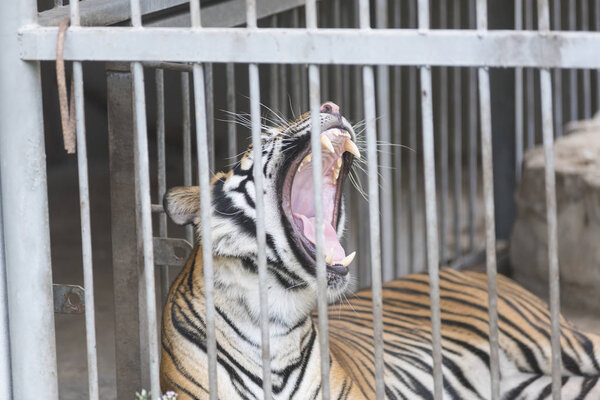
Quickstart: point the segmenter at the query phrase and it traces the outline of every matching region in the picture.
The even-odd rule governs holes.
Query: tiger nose
[[[320,112],[335,115],[340,115],[340,110],[339,106],[332,102],[327,102],[323,104],[322,104],[320,108]]]

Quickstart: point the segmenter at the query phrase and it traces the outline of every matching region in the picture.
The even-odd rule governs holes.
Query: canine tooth
[[[340,264],[347,268],[352,262],[354,260],[356,253],[356,251],[355,251],[350,254],[342,259],[340,262]]]
[[[338,158],[337,163],[338,170],[342,165],[342,163],[343,163],[341,158]]]
[[[327,254],[325,259],[326,263],[331,265],[333,261],[333,248],[330,248],[329,253]]]
[[[331,142],[327,134],[323,133],[322,135],[321,133],[321,142],[323,146],[324,147],[332,153],[335,153],[335,151]]]
[[[352,140],[348,139],[345,143],[344,146],[344,150],[347,151],[352,154],[356,157],[360,159],[361,156],[358,148],[354,142]]]

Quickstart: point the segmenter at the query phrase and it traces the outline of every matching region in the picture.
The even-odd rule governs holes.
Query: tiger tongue
[[[324,236],[325,240],[324,251],[326,255],[333,249],[333,264],[342,260],[345,256],[345,252],[338,239],[336,232],[330,222],[324,221]],[[312,244],[316,244],[315,221],[315,217],[307,217],[302,214],[298,214],[294,213],[294,217],[300,219],[302,223],[303,234]]]

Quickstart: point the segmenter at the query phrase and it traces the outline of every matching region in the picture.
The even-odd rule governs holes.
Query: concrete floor
[[[114,319],[111,261],[109,182],[108,166],[106,161],[90,162],[90,192],[93,244],[95,303],[100,395],[102,399],[116,399],[115,380]],[[48,173],[53,271],[54,283],[82,284],[83,280],[82,272],[79,207],[75,158],[65,163],[50,167]],[[87,398],[87,363],[85,343],[85,327],[83,315],[66,315],[56,314],[56,331],[58,362],[58,372],[61,400],[78,400]],[[600,333],[600,319],[596,313],[576,308],[563,308],[563,313],[581,327],[591,331]],[[128,398],[133,399],[134,393]]]

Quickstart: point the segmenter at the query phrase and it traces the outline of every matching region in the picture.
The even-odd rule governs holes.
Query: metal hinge
[[[85,312],[85,302],[84,295],[85,291],[84,288],[78,285],[58,284],[53,284],[54,313],[71,314],[81,314]]]

